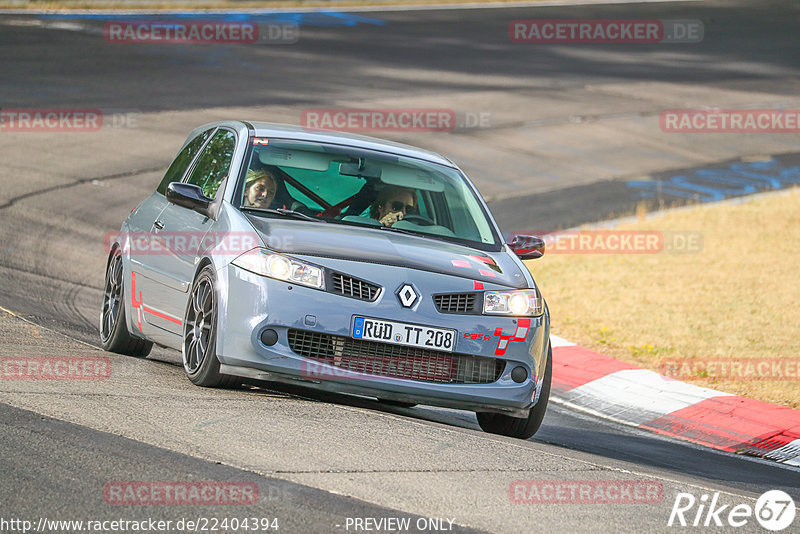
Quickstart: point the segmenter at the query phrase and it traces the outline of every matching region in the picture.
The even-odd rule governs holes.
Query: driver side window
[[[220,129],[213,137],[198,160],[186,183],[200,186],[207,197],[211,198],[215,197],[221,184],[228,175],[236,142],[236,136],[232,131]]]
[[[212,132],[213,127],[200,134],[190,141],[176,157],[166,172],[156,191],[164,195],[169,183],[181,181],[185,172],[192,161]]]

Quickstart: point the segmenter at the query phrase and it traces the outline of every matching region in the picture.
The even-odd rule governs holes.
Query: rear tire
[[[102,348],[107,351],[138,357],[146,357],[151,351],[153,343],[135,336],[128,331],[126,318],[123,267],[121,251],[117,248],[112,252],[109,260],[105,278],[104,293],[101,313],[100,334]]]
[[[550,393],[552,369],[552,349],[548,347],[547,359],[539,401],[530,411],[529,417],[520,418],[498,413],[480,412],[476,414],[480,426],[485,432],[524,439],[530,438],[537,432],[541,425],[547,408]]]
[[[193,284],[185,316],[182,349],[182,358],[185,371],[190,381],[196,385],[206,387],[227,387],[238,384],[240,379],[220,373],[220,363],[216,356],[217,300],[214,269],[207,264],[198,274]]]

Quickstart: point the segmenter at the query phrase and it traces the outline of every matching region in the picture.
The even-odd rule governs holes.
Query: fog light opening
[[[275,344],[278,340],[278,335],[276,331],[272,329],[266,329],[261,332],[260,338],[262,343],[267,346],[271,346]]]
[[[527,371],[524,367],[518,366],[512,370],[511,375],[512,380],[517,383],[523,383],[527,379],[528,375]]]

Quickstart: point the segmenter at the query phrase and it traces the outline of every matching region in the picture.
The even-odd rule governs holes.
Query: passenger
[[[396,186],[389,186],[381,191],[376,199],[370,207],[370,217],[377,220],[384,226],[391,226],[404,217],[409,212],[416,213],[416,196],[413,190],[407,188]]]
[[[244,206],[259,208],[268,208],[275,198],[277,190],[277,179],[272,171],[265,169],[255,170],[251,169],[247,171],[244,195]]]

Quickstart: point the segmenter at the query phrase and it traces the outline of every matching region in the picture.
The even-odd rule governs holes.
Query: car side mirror
[[[169,202],[198,212],[208,216],[207,212],[210,205],[213,200],[205,196],[201,187],[196,185],[179,182],[171,182],[166,189],[166,197]]]
[[[544,254],[546,245],[544,239],[538,236],[522,235],[515,235],[509,244],[509,248],[522,260],[536,259],[542,257]]]

